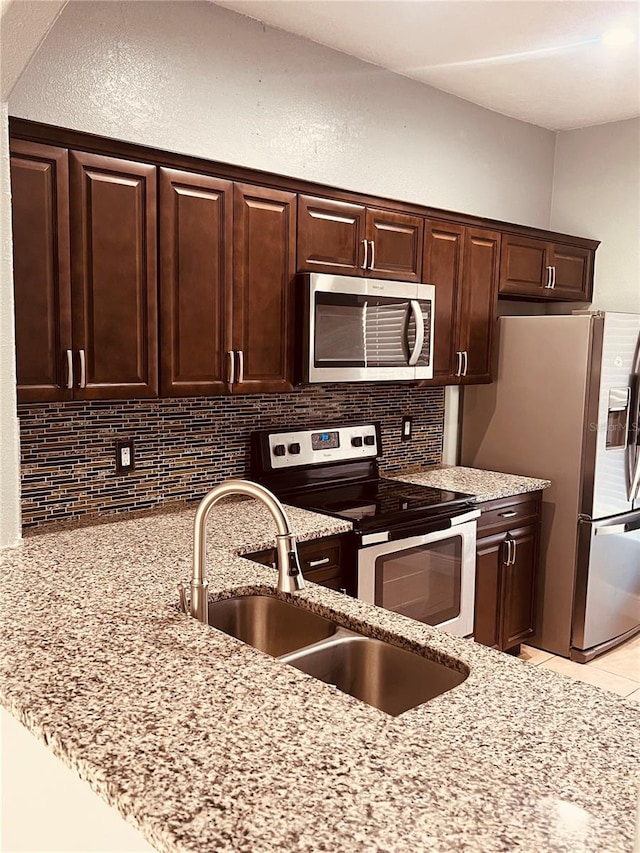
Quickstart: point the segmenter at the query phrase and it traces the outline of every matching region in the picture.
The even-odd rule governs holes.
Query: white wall
[[[16,404],[15,344],[14,340],[11,217],[8,142],[7,103],[0,103],[0,110],[0,548],[17,544],[20,539],[20,511],[19,446]]]
[[[595,280],[593,307],[605,310],[640,312],[640,119],[631,119],[557,134],[551,224],[553,230],[594,238],[602,241],[596,253]]]
[[[336,186],[523,223],[548,227],[555,134],[495,113],[210,4],[186,2],[70,2],[11,95],[11,113],[18,116],[200,156],[301,177]]]

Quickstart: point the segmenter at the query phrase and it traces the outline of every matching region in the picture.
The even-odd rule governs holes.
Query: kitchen
[[[500,116],[337,54],[310,44],[213,7],[193,3],[162,7],[162,14],[147,4],[114,6],[76,4],[65,11],[8,105],[13,115],[166,149],[285,174],[296,173],[320,182],[531,225],[603,240],[596,254],[596,307],[638,312],[637,211],[635,201],[637,120],[558,135]],[[443,403],[431,389],[409,396],[398,385],[395,420],[408,411],[417,428],[413,444],[397,442],[398,453],[422,452],[424,464],[438,461],[421,413],[428,409],[436,426]],[[173,461],[179,466],[180,450],[171,457],[171,438],[180,434],[179,412],[164,401],[137,412],[143,437],[145,424],[164,430],[166,440],[148,448],[151,459],[164,447],[170,458],[151,471],[155,479],[169,477]],[[131,403],[104,412],[115,434],[132,418]],[[316,392],[321,401],[308,404],[311,412],[317,404],[337,416],[351,402]],[[207,442],[207,414],[194,404],[191,414],[203,435],[181,437]],[[210,61],[210,43],[216,44],[216,74],[223,78],[217,90],[203,70]],[[125,73],[130,56],[144,69],[135,80]],[[175,69],[165,63],[176,50],[175,33],[183,34]],[[72,404],[83,417],[108,406]],[[89,441],[100,423],[88,418],[82,431]],[[308,87],[317,92],[317,113],[309,115]],[[390,158],[387,153],[400,143],[406,145],[406,158]],[[97,468],[83,474],[98,483],[105,477]],[[263,396],[264,406],[282,406],[281,398]],[[579,169],[599,184],[595,194]],[[344,85],[335,80],[349,80],[349,97],[343,100]],[[621,220],[612,221],[611,209],[624,210]],[[230,403],[224,402],[220,420],[228,418]],[[369,157],[357,153],[365,138]],[[444,145],[430,140],[446,133]],[[237,446],[235,459],[242,459],[243,448]],[[613,151],[604,163],[601,150]],[[207,118],[194,126],[193,115]],[[447,400],[450,418],[455,400]],[[103,42],[88,35],[100,32]],[[411,157],[419,140],[419,156]],[[305,127],[303,136],[293,128]]]

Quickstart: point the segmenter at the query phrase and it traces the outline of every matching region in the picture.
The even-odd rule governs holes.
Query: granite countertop
[[[544,851],[627,853],[632,847],[640,750],[637,704],[313,584],[293,598],[343,623],[470,671],[460,686],[398,717],[389,716],[178,612],[176,583],[190,576],[193,510],[36,536],[0,554],[2,703],[140,831],[158,851],[236,853],[315,851],[378,853]],[[260,550],[273,544],[272,521],[253,500],[217,504],[209,521],[210,590],[219,599],[235,592],[274,592],[275,572],[238,556],[238,551]],[[347,531],[348,523],[291,508],[293,530],[303,539]]]
[[[492,500],[545,489],[551,487],[551,481],[547,480],[460,466],[439,465],[414,471],[389,474],[397,479],[410,483],[435,487],[474,494],[478,502]]]

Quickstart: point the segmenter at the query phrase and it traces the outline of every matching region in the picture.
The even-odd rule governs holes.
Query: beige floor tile
[[[590,661],[587,666],[640,682],[640,638],[635,637],[622,645]]]
[[[639,689],[626,696],[627,701],[628,700],[634,701],[640,704],[640,689]]]
[[[521,651],[518,657],[523,660],[534,665],[537,665],[555,656],[553,654],[536,648],[525,645],[521,645]]]
[[[555,657],[540,664],[540,668],[545,668],[604,689],[622,696],[627,696],[640,688],[640,682],[582,664],[559,657]]]

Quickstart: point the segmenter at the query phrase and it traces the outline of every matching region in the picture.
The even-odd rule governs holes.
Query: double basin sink
[[[263,595],[249,595],[210,602],[208,610],[209,625],[230,635],[350,695],[391,715],[396,716],[449,690],[463,682],[467,674],[391,644],[347,629],[327,618],[279,599]]]

